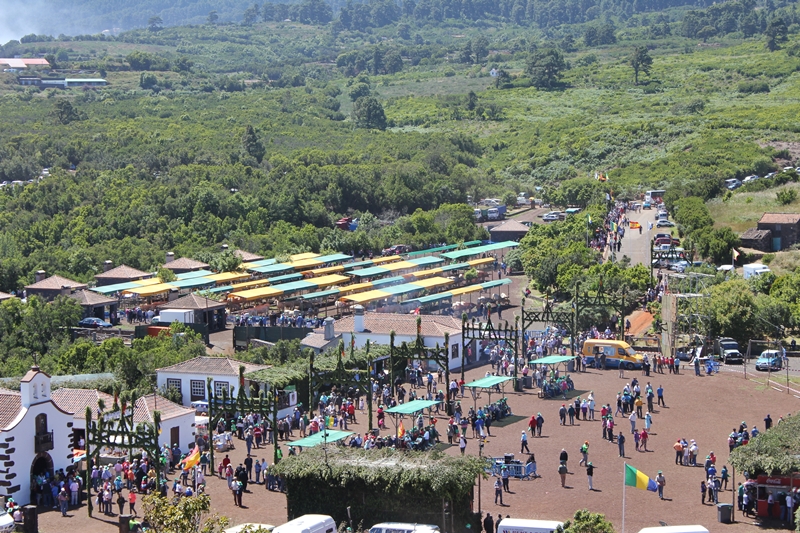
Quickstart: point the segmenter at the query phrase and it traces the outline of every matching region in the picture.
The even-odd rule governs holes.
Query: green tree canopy
[[[357,99],[353,105],[352,116],[356,126],[360,128],[385,130],[386,126],[386,119],[383,107],[376,98],[369,96],[365,96]]]
[[[642,72],[649,75],[653,61],[646,46],[637,46],[632,53],[629,61],[634,70],[635,80],[635,84],[638,85],[639,81],[639,73]]]
[[[526,67],[526,74],[531,78],[531,82],[535,87],[542,88],[551,88],[557,85],[567,65],[562,53],[558,50],[554,48],[537,50],[530,55]]]

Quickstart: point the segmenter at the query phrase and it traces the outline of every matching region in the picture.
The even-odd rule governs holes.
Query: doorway
[[[31,467],[31,478],[33,479],[37,476],[49,474],[51,480],[54,475],[54,463],[48,452],[41,452],[34,457]]]
[[[170,429],[170,446],[171,448],[177,445],[180,448],[180,441],[179,443],[180,433],[180,426],[175,426]]]

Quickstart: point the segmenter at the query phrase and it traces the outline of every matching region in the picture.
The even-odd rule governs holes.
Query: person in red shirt
[[[223,467],[226,467],[226,469],[229,464],[230,466],[231,461],[227,453],[226,455],[222,462]]]
[[[647,441],[649,436],[645,429],[642,429],[641,433],[640,434],[640,439],[641,445],[646,453],[647,449]]]
[[[354,403],[350,402],[347,408],[347,412],[349,416],[349,418],[351,422],[356,423],[355,412],[355,407]]]
[[[464,397],[465,383],[466,383],[464,379],[463,378],[458,381],[459,386],[462,399]]]

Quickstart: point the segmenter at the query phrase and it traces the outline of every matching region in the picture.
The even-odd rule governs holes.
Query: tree
[[[387,51],[383,58],[383,62],[384,70],[389,74],[394,74],[403,70],[403,61],[401,55],[396,49],[392,49]]]
[[[696,37],[702,39],[702,43],[706,43],[708,38],[712,37],[718,33],[715,27],[711,25],[706,25],[699,29],[696,33]]]
[[[210,497],[206,494],[202,494],[189,498],[181,498],[175,506],[167,499],[154,494],[143,497],[144,518],[154,533],[221,533],[228,525],[228,518],[217,515],[206,516],[210,510]]]
[[[788,38],[788,29],[783,19],[781,18],[774,18],[768,22],[765,33],[767,39],[766,46],[770,51],[774,51],[780,48],[780,44],[786,42]]]
[[[527,75],[531,78],[532,85],[539,88],[551,88],[557,84],[560,79],[562,72],[567,66],[563,55],[558,49],[544,49],[535,51],[530,57],[527,64],[526,71]]]
[[[370,96],[364,96],[357,99],[353,106],[352,117],[357,127],[363,128],[384,130],[386,127],[386,119],[383,107],[378,100]]]
[[[475,39],[472,43],[472,51],[474,55],[475,61],[476,64],[480,64],[488,55],[489,51],[489,42],[485,37],[481,36]]]
[[[251,156],[261,163],[266,151],[263,145],[259,139],[254,129],[250,124],[246,128],[242,138],[242,150]]]
[[[644,46],[637,46],[634,50],[630,58],[630,63],[634,70],[635,78],[635,85],[638,85],[639,71],[649,75],[652,65],[653,60],[649,54],[647,48]]]
[[[74,121],[78,121],[82,118],[70,101],[64,98],[60,98],[56,100],[53,115],[59,124],[66,125]]]
[[[258,17],[258,11],[256,6],[251,6],[244,11],[243,16],[243,20],[242,24],[245,26],[251,26],[257,21]]]
[[[148,27],[149,31],[160,31],[163,27],[163,20],[158,16],[153,16],[148,19]]]
[[[797,193],[795,189],[789,189],[787,188],[782,190],[778,191],[776,195],[778,203],[783,206],[788,205],[794,202],[797,198]]]
[[[370,96],[370,88],[368,84],[363,82],[361,82],[354,84],[349,93],[350,100],[354,102],[360,98]]]
[[[575,512],[573,519],[565,522],[562,526],[557,526],[556,533],[615,533],[612,523],[605,519],[603,514],[589,512],[588,510],[584,509]]]
[[[219,18],[217,11],[213,10],[211,11],[210,11],[207,17],[207,23],[210,25],[214,25],[218,22]]]
[[[144,89],[151,89],[155,87],[158,82],[156,77],[154,74],[147,72],[141,72],[140,77],[140,87]]]
[[[698,229],[709,227],[713,225],[713,220],[707,207],[702,198],[695,196],[690,196],[678,200],[675,204],[674,215],[674,219],[679,225],[682,232],[688,234]]]
[[[160,267],[157,271],[156,275],[161,283],[168,283],[177,280],[177,277],[173,270],[169,269],[165,267]]]

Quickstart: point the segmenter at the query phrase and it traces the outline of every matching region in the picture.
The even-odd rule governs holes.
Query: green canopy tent
[[[477,399],[479,399],[481,390],[487,390],[489,397],[489,402],[491,405],[491,396],[493,388],[497,387],[501,384],[514,379],[510,376],[496,376],[492,375],[474,381],[465,385],[466,388],[469,388],[474,402],[474,409],[477,413]],[[501,394],[504,394],[504,386],[501,392]]]
[[[564,372],[568,372],[567,362],[568,363],[576,358],[573,356],[551,355],[535,359],[529,360],[529,366],[538,365],[558,365],[563,363],[565,367]]]
[[[397,437],[397,427],[398,429],[397,419],[398,415],[402,416],[406,415],[410,415],[412,416],[426,409],[429,409],[442,402],[436,400],[417,400],[407,402],[385,410],[385,412],[394,415],[395,430],[395,434]]]
[[[335,442],[343,439],[354,433],[349,431],[329,430],[323,430],[294,442],[290,442],[288,446],[295,447],[313,447],[323,444]]]

